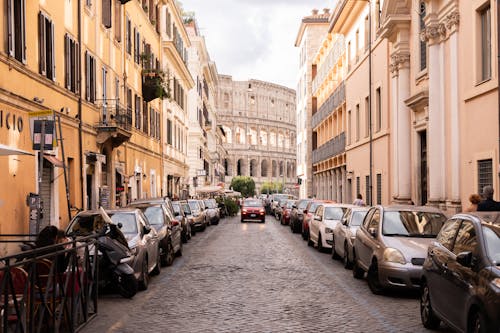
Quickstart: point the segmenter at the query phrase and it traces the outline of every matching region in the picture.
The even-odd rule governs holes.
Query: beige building
[[[297,112],[296,116],[297,150],[297,178],[300,179],[299,198],[306,198],[313,195],[313,186],[312,165],[310,162],[312,158],[312,130],[311,126],[312,108],[312,62],[328,29],[329,23],[329,10],[325,9],[321,14],[317,10],[313,10],[312,14],[303,18],[295,42],[295,47],[299,47],[299,70],[297,88]]]
[[[225,133],[225,147],[228,155],[225,164],[226,175],[225,179],[226,187],[230,185],[233,176],[249,176],[254,179],[258,194],[262,183],[271,181],[285,184],[286,191],[297,194],[296,186],[296,159],[295,90],[271,83],[256,80],[242,81],[233,81],[231,76],[219,75],[217,101],[218,120]]]
[[[185,156],[186,129],[181,116],[179,121],[181,130],[176,132],[177,147],[167,139],[174,136],[173,127],[169,127],[167,121],[184,112],[186,101],[185,93],[194,85],[185,64],[185,48],[190,44],[174,2],[165,0],[120,1],[116,0],[92,1],[50,1],[0,0],[0,11],[4,24],[0,25],[0,36],[5,46],[0,49],[0,144],[32,152],[35,156],[1,156],[0,168],[7,172],[0,180],[0,210],[8,223],[1,223],[1,233],[28,233],[30,229],[26,196],[30,193],[40,193],[43,201],[42,225],[53,224],[64,228],[75,208],[84,209],[121,206],[134,199],[161,195],[181,190],[174,181],[187,175]],[[53,150],[45,151],[40,164],[30,136],[30,123],[35,111],[51,110],[61,121],[62,139]],[[42,181],[38,183],[37,170],[43,170]]]
[[[348,194],[343,201],[350,201],[360,192],[368,203],[411,203],[436,206],[451,214],[461,210],[468,205],[468,195],[480,192],[485,185],[493,185],[498,199],[499,131],[499,102],[498,65],[494,60],[498,54],[498,35],[497,2],[488,0],[462,1],[443,1],[431,0],[412,2],[401,0],[379,0],[367,2],[343,0],[339,2],[330,19],[330,30],[316,56],[317,65],[321,65],[328,43],[337,34],[344,36],[347,70],[344,78],[346,106],[346,182],[327,186],[348,186]],[[320,108],[323,93],[321,88],[314,93]],[[336,84],[336,77],[329,75],[328,85]],[[319,188],[321,195],[332,198],[327,190]],[[332,62],[329,67],[332,72],[338,63]]]

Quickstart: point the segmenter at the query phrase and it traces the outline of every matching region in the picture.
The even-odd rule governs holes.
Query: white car
[[[348,209],[345,213],[340,224],[339,222],[333,231],[333,242],[332,259],[336,259],[339,258],[343,260],[344,266],[346,268],[352,267],[352,260],[353,256],[352,249],[357,230],[362,223],[370,207],[365,207],[357,206]]]
[[[326,249],[331,249],[333,240],[333,231],[337,224],[340,224],[345,211],[349,208],[354,206],[347,204],[320,204],[316,210],[315,214],[312,220],[311,219],[309,234],[308,245],[315,245],[320,252]]]

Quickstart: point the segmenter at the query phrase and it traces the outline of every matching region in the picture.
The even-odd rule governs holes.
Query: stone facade
[[[256,184],[257,194],[263,182],[270,181],[284,183],[288,192],[297,194],[296,161],[295,91],[285,87],[270,83],[256,80],[242,81],[233,81],[231,76],[219,75],[219,82],[217,100],[218,121],[223,128],[226,135],[224,146],[229,154],[225,163],[225,178],[226,188],[230,185],[232,178],[239,175],[252,177]]]

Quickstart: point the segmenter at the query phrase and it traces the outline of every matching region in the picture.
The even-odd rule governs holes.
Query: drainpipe
[[[77,21],[78,19],[78,44],[80,49],[78,53],[79,61],[79,68],[78,85],[79,89],[78,104],[78,132],[79,152],[80,174],[81,198],[81,205],[80,207],[82,210],[86,208],[85,205],[85,195],[86,193],[84,185],[84,177],[83,170],[84,166],[83,161],[83,144],[82,131],[83,133],[82,124],[82,72],[81,68],[82,64],[81,49],[82,42],[81,33],[82,10],[81,5],[82,0],[78,0]]]
[[[498,107],[498,122],[499,128],[498,133],[499,147],[499,157],[500,155],[500,0],[497,0],[496,5],[497,9],[497,13],[496,18],[497,22],[496,27],[497,25],[497,73],[498,71],[497,79],[498,87],[497,91]],[[500,178],[500,169],[498,172]]]
[[[368,59],[369,65],[369,124],[369,195],[370,195],[368,204],[371,206],[373,205],[373,142],[372,119],[372,1],[368,1],[369,7],[369,40],[368,44],[369,50],[369,55]]]

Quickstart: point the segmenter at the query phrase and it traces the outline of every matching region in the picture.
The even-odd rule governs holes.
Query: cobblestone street
[[[307,332],[426,332],[420,322],[418,298],[414,295],[398,296],[394,295],[376,296],[371,293],[365,281],[352,279],[352,272],[344,269],[340,262],[333,262],[330,255],[318,252],[303,241],[299,234],[292,234],[289,228],[282,226],[272,217],[268,216],[265,224],[240,222],[238,217],[223,220],[218,226],[212,226],[203,233],[198,233],[184,248],[184,257],[177,258],[172,266],[163,269],[161,275],[153,278],[149,290],[137,294],[131,301],[116,295],[103,295],[100,300],[99,315],[83,329],[83,333],[98,332]]]

